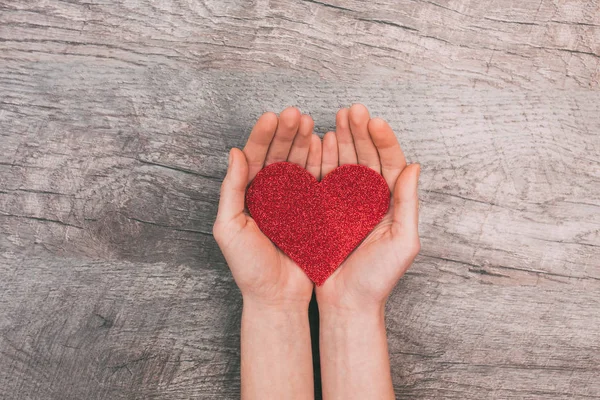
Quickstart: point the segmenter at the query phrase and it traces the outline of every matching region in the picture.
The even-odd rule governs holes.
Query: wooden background
[[[374,1],[308,0],[121,0],[0,0],[0,399],[234,399],[238,397],[240,296],[211,233],[229,147],[242,145],[258,115],[293,105],[313,115],[319,135],[333,128],[336,109],[358,101],[392,123],[410,161],[422,163],[420,194],[422,253],[388,301],[387,322],[395,388],[400,399],[600,399],[600,2],[596,0],[378,0]]]

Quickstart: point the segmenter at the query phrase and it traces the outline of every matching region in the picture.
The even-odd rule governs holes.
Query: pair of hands
[[[380,118],[371,119],[365,106],[357,104],[341,109],[336,115],[336,132],[327,132],[322,141],[313,132],[314,122],[310,116],[301,114],[297,108],[286,108],[279,116],[267,112],[258,119],[243,150],[232,149],[229,156],[229,167],[222,186],[218,214],[212,232],[226,259],[245,302],[271,308],[290,310],[306,309],[311,298],[314,285],[301,269],[266,237],[245,210],[245,193],[248,184],[264,166],[277,162],[286,161],[300,165],[319,180],[341,164],[358,164],[368,166],[383,176],[392,194],[392,203],[384,218],[323,285],[315,288],[319,308],[353,312],[361,312],[370,309],[382,310],[388,296],[398,280],[408,268],[419,251],[417,186],[420,169],[418,164],[407,165],[403,152],[390,126]]]

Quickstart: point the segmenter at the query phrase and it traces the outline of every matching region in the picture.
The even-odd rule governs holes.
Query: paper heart
[[[380,174],[367,167],[358,165],[344,165],[337,168],[319,182],[310,174],[298,165],[286,162],[279,162],[267,166],[258,173],[247,191],[246,202],[248,210],[262,232],[305,271],[309,278],[318,285],[322,285],[325,281],[372,230],[387,212],[390,200],[390,194],[387,184]]]

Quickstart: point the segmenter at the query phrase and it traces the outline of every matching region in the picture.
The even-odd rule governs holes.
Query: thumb
[[[229,154],[229,164],[226,177],[224,179],[221,188],[220,198],[217,216],[217,221],[224,222],[228,222],[242,215],[244,210],[245,202],[245,193],[248,180],[248,164],[245,155],[240,149],[232,148]]]
[[[393,193],[393,216],[392,235],[407,240],[413,240],[418,241],[418,210],[419,206],[417,189],[420,172],[420,164],[412,164],[405,167],[396,181]]]

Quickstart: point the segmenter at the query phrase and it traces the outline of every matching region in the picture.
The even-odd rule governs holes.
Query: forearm
[[[307,307],[303,309],[283,309],[270,306],[264,306],[245,301],[242,315],[241,338],[241,394],[243,400],[264,399],[312,399],[314,396],[311,346]]]
[[[385,327],[383,306],[370,310],[352,311],[320,307],[320,348],[323,389],[323,396],[324,400],[339,399],[394,399],[394,394],[391,377]]]

